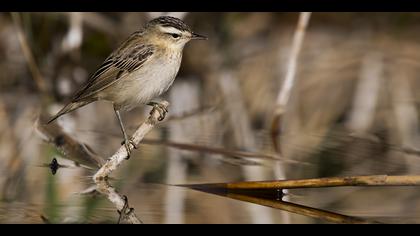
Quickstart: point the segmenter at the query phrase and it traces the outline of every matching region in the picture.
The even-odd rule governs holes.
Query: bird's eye
[[[173,34],[169,34],[175,39],[176,39],[180,37],[180,35],[179,34],[171,33]]]

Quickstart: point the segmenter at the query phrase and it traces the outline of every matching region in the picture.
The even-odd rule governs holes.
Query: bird
[[[142,105],[147,105],[151,106],[159,112],[159,121],[163,120],[167,112],[166,108],[159,103],[152,100],[163,94],[171,87],[180,68],[184,46],[191,40],[207,40],[207,37],[193,32],[189,26],[179,18],[168,16],[161,16],[150,21],[143,27],[139,30],[133,33],[124,41],[108,56],[91,77],[87,80],[86,84],[76,91],[70,102],[66,105],[46,123],[49,124],[61,116],[93,102],[101,100],[110,101],[113,105],[114,111],[119,123],[124,138],[123,142],[127,150],[127,160],[131,155],[129,143],[136,149],[137,147],[128,137],[121,116],[121,111],[129,111]]]

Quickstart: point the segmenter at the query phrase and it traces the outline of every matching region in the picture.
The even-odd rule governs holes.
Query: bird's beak
[[[192,33],[191,38],[193,40],[206,40],[209,39],[205,36],[194,33]]]

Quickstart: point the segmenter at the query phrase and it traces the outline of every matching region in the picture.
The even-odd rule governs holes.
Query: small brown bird
[[[76,92],[70,103],[60,110],[55,116],[50,119],[49,123],[61,116],[88,104],[100,100],[107,100],[113,103],[115,113],[118,119],[124,137],[124,141],[127,151],[129,157],[130,155],[129,142],[135,146],[128,138],[121,118],[120,111],[128,111],[138,106],[146,104],[152,106],[160,112],[160,120],[163,119],[167,111],[157,103],[151,100],[167,91],[172,84],[179,70],[182,59],[182,54],[184,46],[191,40],[196,39],[207,39],[206,37],[196,34],[180,19],[168,16],[164,16],[152,20],[141,30],[134,33],[117,48],[103,63],[95,73],[91,76],[86,85]]]

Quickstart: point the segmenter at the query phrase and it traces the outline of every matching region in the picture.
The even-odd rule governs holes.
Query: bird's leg
[[[156,102],[150,102],[146,104],[153,107],[153,109],[150,113],[151,115],[153,112],[153,110],[156,110],[159,112],[160,116],[158,119],[160,121],[162,121],[165,117],[167,112],[168,112],[167,108],[160,103]]]
[[[124,142],[123,142],[126,148],[127,152],[127,158],[125,159],[129,159],[131,154],[130,148],[130,144],[133,145],[134,148],[137,149],[137,147],[133,141],[128,139],[128,137],[125,130],[121,117],[120,113],[114,106],[114,110],[119,122],[121,130],[123,134],[124,138]]]

